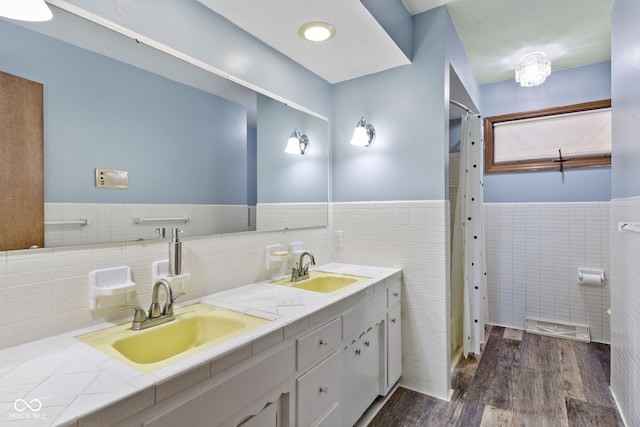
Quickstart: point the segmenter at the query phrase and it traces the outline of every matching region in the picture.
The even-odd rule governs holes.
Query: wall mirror
[[[0,70],[43,84],[45,242],[45,247],[154,239],[160,237],[157,228],[181,227],[187,236],[245,231],[327,226],[328,189],[328,125],[326,120],[291,107],[118,33],[51,5],[56,19],[46,23],[30,24],[0,20]],[[312,147],[308,156],[298,159],[283,152],[293,126],[310,134]],[[266,217],[279,211],[278,222]]]

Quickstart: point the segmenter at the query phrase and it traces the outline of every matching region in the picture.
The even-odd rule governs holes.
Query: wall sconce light
[[[0,16],[15,20],[38,22],[50,20],[53,16],[51,11],[44,0],[2,0],[0,3]]]
[[[292,133],[288,140],[287,144],[284,151],[289,154],[298,154],[305,155],[309,148],[309,140],[307,136],[299,132],[296,128]]]
[[[357,146],[369,147],[373,145],[376,135],[374,126],[371,124],[367,124],[363,116],[356,125],[353,136],[351,140],[351,144]]]

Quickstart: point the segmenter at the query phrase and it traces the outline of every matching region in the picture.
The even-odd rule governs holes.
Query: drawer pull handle
[[[359,356],[361,354],[361,350],[360,349],[356,349],[355,352],[355,354]]]
[[[399,292],[393,292],[392,296],[393,295],[395,297],[399,297]]]
[[[319,390],[320,393],[323,394],[327,394],[328,390],[328,388],[323,386],[321,386]]]
[[[326,339],[322,339],[319,341],[319,345],[321,346],[325,346],[329,343],[328,342]]]
[[[364,344],[367,348],[368,347],[370,346],[370,341],[365,341]]]
[[[392,318],[391,321],[391,322],[395,324],[397,322],[396,318]]]

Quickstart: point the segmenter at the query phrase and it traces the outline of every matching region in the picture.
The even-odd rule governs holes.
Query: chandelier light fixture
[[[515,69],[515,80],[523,87],[530,87],[542,84],[551,72],[551,63],[543,53],[537,52],[536,52],[523,56]]]

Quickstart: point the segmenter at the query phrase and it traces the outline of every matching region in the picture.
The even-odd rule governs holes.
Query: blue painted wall
[[[257,146],[257,203],[289,203],[328,202],[328,180],[329,136],[328,125],[326,121],[302,112],[265,96],[258,95]],[[309,149],[305,155],[292,155],[284,152],[288,138],[296,128],[309,138]]]
[[[192,203],[247,204],[246,138],[247,115],[244,107],[204,92],[33,32],[0,20],[0,69],[44,84],[45,176],[45,202],[165,203]],[[94,170],[97,166],[129,170],[129,190],[99,190],[95,188]]]
[[[482,113],[484,117],[534,110],[611,98],[611,70],[610,61],[596,64],[553,72],[542,85],[529,88],[522,88],[513,80],[482,86]],[[564,172],[564,177],[557,171],[518,173],[493,173],[484,175],[484,199],[487,203],[510,202],[542,202],[607,201],[611,200],[611,167],[570,169]]]
[[[638,140],[638,126],[640,122],[640,48],[640,40],[638,36],[638,20],[640,16],[640,3],[636,0],[618,0],[614,6],[612,17],[612,62],[614,66],[612,72],[613,145],[612,164],[612,195],[614,199],[627,197],[640,196],[640,144]]]
[[[190,55],[232,76],[238,81],[243,81],[306,107],[327,117],[331,116],[331,85],[327,82],[237,27],[227,20],[195,0],[177,1],[137,0],[133,1],[69,0],[69,2],[141,34],[163,43],[179,51]]]
[[[413,21],[412,16],[401,1],[377,0],[361,0],[362,3],[389,35],[408,58],[411,60],[413,53]]]
[[[450,64],[459,71],[460,77],[474,99],[479,97],[480,88],[446,8],[440,7],[413,17],[413,64],[334,85],[332,185],[333,201],[442,200],[446,197],[449,135],[448,124],[449,99],[448,84]],[[355,126],[361,115],[376,127],[377,139],[371,148],[355,147],[349,144]]]
[[[333,200],[337,202],[352,201],[400,200],[442,199],[444,195],[443,186],[444,175],[443,152],[444,126],[443,99],[445,33],[443,19],[444,9],[439,9],[414,17],[414,52],[412,64],[334,85],[333,144]],[[352,146],[349,142],[356,124],[361,116],[376,127],[377,136],[374,145],[368,148]]]

